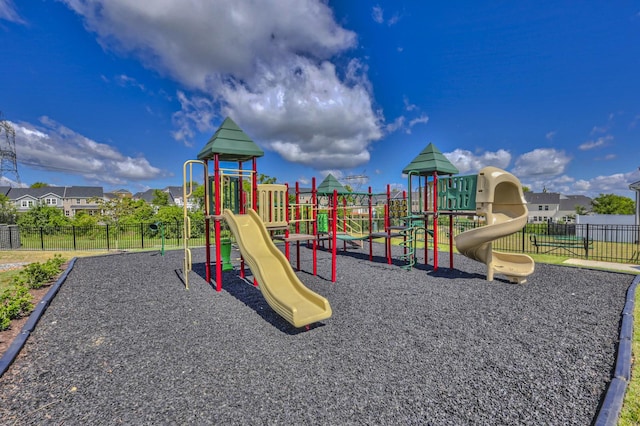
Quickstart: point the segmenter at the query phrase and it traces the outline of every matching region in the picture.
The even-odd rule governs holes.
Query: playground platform
[[[349,251],[338,256],[337,283],[330,283],[331,254],[318,251],[318,277],[310,275],[311,252],[303,246],[300,278],[306,286],[330,300],[334,315],[306,331],[294,328],[269,307],[258,289],[238,278],[235,272],[225,272],[223,291],[217,292],[204,281],[204,249],[194,249],[190,290],[186,291],[181,280],[182,251],[133,253],[78,259],[16,360],[0,379],[0,424],[509,424],[591,424],[608,385],[615,360],[621,313],[633,274],[539,264],[525,285],[510,284],[499,276],[492,282],[486,281],[484,264],[456,255],[454,270],[421,266],[408,271],[386,263],[383,244],[375,244],[375,262],[369,262],[367,253]]]

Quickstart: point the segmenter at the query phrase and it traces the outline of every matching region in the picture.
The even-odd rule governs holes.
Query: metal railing
[[[544,254],[623,263],[640,263],[640,226],[633,225],[556,224],[538,223],[529,223],[519,232],[495,240],[492,245],[495,250],[533,254]],[[160,228],[164,234],[164,247],[169,248],[182,248],[182,222],[163,223],[161,228],[151,223],[88,226],[36,227],[0,226],[0,249],[25,250],[93,250],[97,251],[150,249],[161,248],[163,244]],[[481,222],[466,220],[455,220],[450,231],[449,221],[446,217],[439,222],[438,233],[439,250],[448,250],[450,238],[461,233],[485,225]],[[192,223],[191,245],[198,246],[205,246],[204,223]],[[361,232],[369,232],[368,221]],[[427,243],[432,247],[433,238],[427,238]],[[371,231],[376,231],[382,224],[376,224]]]

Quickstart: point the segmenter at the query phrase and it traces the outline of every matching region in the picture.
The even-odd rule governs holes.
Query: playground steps
[[[399,245],[403,248],[403,252],[400,258],[407,263],[401,267],[404,269],[409,270],[415,265],[416,261],[416,228],[411,225],[403,227],[395,227],[400,230],[400,234],[403,238],[402,242]]]

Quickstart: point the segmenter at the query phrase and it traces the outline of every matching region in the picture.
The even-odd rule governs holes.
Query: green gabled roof
[[[244,162],[253,158],[264,156],[264,152],[245,134],[231,118],[227,117],[197,156],[198,160],[208,160],[213,158],[215,154],[220,154],[220,161],[240,161]]]
[[[417,173],[421,175],[433,174],[435,171],[438,175],[447,174],[451,175],[460,173],[459,171],[438,149],[433,143],[430,143],[410,164],[403,169],[402,173],[407,174],[410,172]]]
[[[334,190],[336,190],[338,194],[348,194],[349,192],[332,174],[328,174],[321,184],[317,187],[317,193],[320,195],[329,195],[333,194]]]

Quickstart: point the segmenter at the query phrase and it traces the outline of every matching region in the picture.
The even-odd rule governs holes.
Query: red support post
[[[404,244],[403,245],[403,253],[406,257],[407,253],[407,248],[406,241],[407,243],[407,238],[406,231],[403,237],[403,239]],[[406,204],[407,196],[406,191],[403,191],[403,200]],[[407,211],[407,215],[409,212],[410,211]],[[407,220],[408,221],[409,221],[408,217]]]
[[[433,228],[434,235],[433,238],[434,248],[433,246],[434,256],[434,271],[438,271],[438,213],[437,190],[437,180],[438,182],[437,172],[433,171],[433,208],[434,212],[433,219],[434,223]]]
[[[368,188],[368,194],[369,216],[369,234],[371,235],[373,232],[373,212],[372,207],[373,209],[372,198],[372,189],[370,185]],[[372,253],[373,237],[372,239],[370,235],[369,242],[369,260],[372,261],[373,259]]]
[[[295,217],[296,217],[295,231],[299,234],[300,232],[300,211],[299,188],[299,184],[296,180],[295,187],[296,194],[295,199],[296,207],[295,209],[296,213]],[[300,242],[298,239],[296,242],[297,268],[297,270],[300,271]],[[288,199],[288,190],[287,192],[287,201]]]
[[[333,194],[332,225],[332,282],[336,282],[337,278],[337,216],[337,205],[338,203],[337,190],[334,190]]]
[[[317,204],[316,181],[314,176],[312,179],[312,209],[313,225],[313,232],[314,238],[312,243],[313,251],[313,275],[316,276],[317,274],[317,239],[318,235],[317,218]]]
[[[391,247],[391,240],[390,217],[390,209],[388,203],[385,207],[385,227],[387,234],[387,238],[385,238],[385,256],[386,254],[388,264],[392,264]]]
[[[252,172],[253,170],[252,177],[252,200],[251,204],[253,209],[257,211],[258,208],[257,203],[257,162],[256,157],[252,158]]]
[[[206,250],[206,257],[205,276],[207,283],[211,283],[211,255],[210,251],[211,247],[210,238],[210,221],[209,216],[211,212],[209,210],[209,206],[205,204],[205,228]],[[208,160],[205,160],[205,171],[204,175],[205,183],[205,193],[208,188],[208,178],[209,178],[207,170]],[[210,194],[206,192],[205,196],[206,204],[210,203],[211,200],[209,198]]]
[[[289,228],[288,223],[289,225],[288,216],[289,206],[288,195],[289,187],[287,182],[286,187],[286,191],[287,195],[284,200],[285,204],[285,214],[287,218],[286,222],[287,226],[285,230],[285,257],[286,257],[289,262],[290,260],[290,243],[288,240],[290,235],[289,232]],[[271,201],[270,199],[270,204],[274,202],[273,198]]]
[[[428,215],[424,215],[425,234],[424,239],[425,237],[424,257],[424,264],[427,265],[428,263],[428,235],[427,231],[428,225]],[[424,208],[423,212],[428,212],[428,180],[425,175],[423,190]],[[419,187],[422,188],[420,185],[422,181],[422,176],[419,176]]]
[[[222,288],[222,268],[220,244],[221,224],[220,218],[221,212],[221,203],[222,197],[220,193],[219,154],[214,154],[214,173],[215,207],[215,215],[214,219],[215,233],[215,242],[216,252],[215,256],[216,264],[216,291],[220,292]]]

